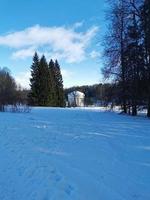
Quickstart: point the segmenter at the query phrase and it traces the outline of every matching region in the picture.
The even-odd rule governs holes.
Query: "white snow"
[[[132,117],[121,115],[111,112],[105,112],[98,109],[65,109],[43,108],[35,108],[29,113],[0,113],[0,200],[150,200],[150,121],[143,117]]]

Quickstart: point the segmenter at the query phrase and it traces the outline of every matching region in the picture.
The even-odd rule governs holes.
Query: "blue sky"
[[[101,81],[100,69],[102,65],[101,50],[102,49],[98,42],[101,41],[105,28],[105,24],[104,13],[106,5],[104,4],[105,0],[82,0],[42,0],[12,0],[14,1],[6,0],[0,0],[1,5],[0,8],[0,17],[1,21],[0,32],[0,67],[7,67],[11,70],[12,74],[23,87],[28,87],[30,72],[30,66],[32,62],[32,56],[35,50],[41,55],[44,53],[49,61],[50,58],[57,58],[61,66],[65,87],[69,87],[74,85],[93,84]]]

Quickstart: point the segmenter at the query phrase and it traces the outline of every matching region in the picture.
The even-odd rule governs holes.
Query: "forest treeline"
[[[113,1],[109,1],[110,8],[107,14],[107,19],[109,24],[107,32],[104,39],[104,64],[103,73],[105,78],[108,79],[113,80],[113,83],[116,89],[116,100],[120,102],[124,113],[128,113],[133,115],[133,116],[137,115],[138,106],[142,104],[146,105],[147,109],[147,116],[150,117],[150,0],[115,0]]]
[[[63,83],[59,65],[57,61],[53,62],[52,59],[48,65],[44,56],[40,60],[36,52],[35,53],[31,67],[31,75],[32,75],[30,80],[31,90],[23,89],[17,84],[15,80],[12,76],[10,71],[6,68],[1,68],[0,71],[0,111],[4,111],[5,106],[13,105],[15,109],[14,111],[18,111],[18,106],[22,105],[37,106],[44,106],[61,107],[65,106],[65,102],[68,97],[68,93],[69,93],[75,90],[79,90],[85,94],[85,106],[94,105],[99,105],[106,106],[111,103],[115,101],[118,106],[120,102],[116,100],[117,89],[114,84],[99,84],[83,86],[79,86],[66,89],[63,89]]]
[[[100,83],[98,84],[90,85],[76,86],[65,89],[65,95],[66,101],[68,97],[68,93],[70,93],[74,91],[79,91],[84,93],[85,94],[85,98],[84,100],[85,106],[105,106],[103,107],[112,106],[120,106],[121,104],[121,100],[119,96],[118,95],[120,89],[118,85],[114,83]],[[143,108],[145,108],[145,104],[142,102],[141,101],[137,109],[140,110]]]
[[[85,95],[85,97],[84,102],[85,106],[108,106],[108,105],[113,103],[114,101],[114,105],[119,105],[120,102],[119,101],[116,96],[118,88],[114,85],[116,84],[109,83],[105,83],[105,84],[100,83],[98,84],[90,85],[76,86],[65,89],[65,97],[67,101],[68,95],[68,94],[74,91],[79,91],[84,93]]]

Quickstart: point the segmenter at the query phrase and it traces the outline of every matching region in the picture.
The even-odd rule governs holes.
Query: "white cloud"
[[[15,59],[26,59],[28,57],[32,57],[34,55],[36,48],[32,47],[30,48],[22,49],[14,52],[13,54],[12,52],[12,58]]]
[[[72,76],[73,74],[74,73],[69,70],[63,69],[61,71],[63,78],[64,79],[70,79]]]
[[[30,82],[30,76],[31,78],[30,72],[22,72],[20,73],[15,76],[15,81],[16,79],[17,84],[21,85],[22,88],[26,88],[29,89],[30,88],[29,84]]]
[[[87,50],[98,31],[98,27],[94,26],[90,28],[85,32],[77,31],[76,28],[81,27],[83,23],[81,22],[77,22],[72,28],[70,27],[43,27],[38,25],[22,30],[23,31],[14,32],[1,36],[0,37],[0,45],[2,46],[6,46],[12,48],[14,51],[12,55],[12,58],[17,59],[25,59],[25,58],[33,56],[34,50],[42,52],[40,53],[45,53],[45,48],[48,55],[56,55],[60,57],[61,59],[65,59],[66,61],[71,63],[75,62],[79,62],[85,59],[87,55]]]
[[[75,29],[82,27],[84,22],[82,21],[80,22],[76,22],[73,26],[74,30]]]
[[[90,53],[90,56],[92,59],[99,58],[101,54],[98,52],[94,50]]]

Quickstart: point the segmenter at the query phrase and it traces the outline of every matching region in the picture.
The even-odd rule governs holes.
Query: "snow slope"
[[[86,109],[65,109],[37,108],[32,110],[30,114],[12,113],[0,113],[0,200],[150,200],[150,121],[142,117],[131,117],[119,115],[111,112],[103,112],[98,110]]]

